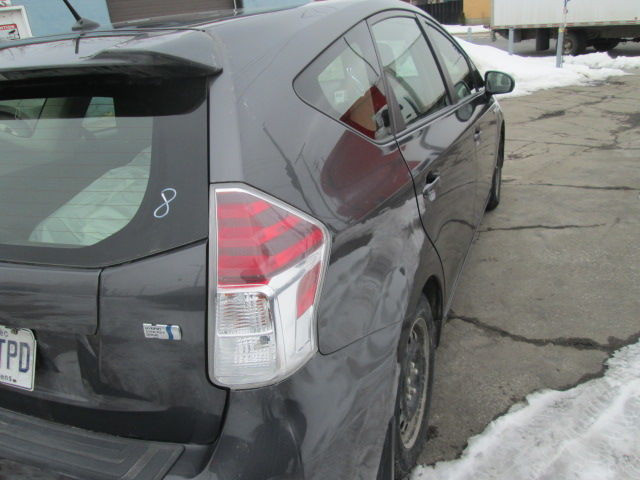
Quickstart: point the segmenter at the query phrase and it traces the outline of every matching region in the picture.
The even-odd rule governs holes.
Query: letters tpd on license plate
[[[36,341],[33,332],[27,329],[14,329],[0,326],[0,384],[4,384],[10,386],[26,390],[32,391],[34,388],[36,349]]]

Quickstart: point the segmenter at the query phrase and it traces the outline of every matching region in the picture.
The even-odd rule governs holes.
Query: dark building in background
[[[412,0],[411,3],[417,6],[431,15],[440,22],[444,24],[465,24],[463,8],[464,0]]]
[[[151,17],[181,14],[187,13],[208,11],[222,9],[234,9],[234,0],[155,0],[151,1],[147,0],[107,0],[107,5],[111,21],[114,23]],[[238,7],[241,2],[237,1]]]

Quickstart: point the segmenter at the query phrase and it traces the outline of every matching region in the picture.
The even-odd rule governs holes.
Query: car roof
[[[142,29],[149,28],[213,28],[215,24],[223,21],[258,16],[264,17],[269,16],[277,16],[291,11],[304,12],[313,11],[313,15],[328,16],[340,16],[349,15],[350,11],[356,16],[364,12],[373,12],[384,9],[393,8],[415,8],[409,3],[398,0],[311,0],[301,5],[294,5],[275,7],[232,9],[220,9],[216,10],[140,19],[117,23],[112,26],[116,29],[123,28],[138,28]]]
[[[0,81],[21,80],[34,77],[61,76],[82,72],[78,69],[88,69],[97,73],[109,73],[112,66],[116,66],[114,73],[127,69],[144,76],[152,72],[162,75],[182,71],[186,74],[208,75],[221,72],[221,61],[215,57],[215,43],[228,37],[237,43],[239,38],[268,41],[268,34],[275,38],[293,38],[307,31],[314,32],[317,38],[319,32],[330,41],[361,20],[377,12],[391,9],[420,10],[401,0],[327,0],[311,2],[300,6],[272,10],[222,10],[148,19],[117,24],[111,27],[85,32],[71,32],[60,35],[0,43]]]

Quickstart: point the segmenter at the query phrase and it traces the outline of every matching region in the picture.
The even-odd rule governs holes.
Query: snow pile
[[[472,33],[488,33],[491,31],[483,26],[479,25],[442,25],[450,34],[464,34],[468,33],[468,29],[471,27]]]
[[[640,67],[640,57],[623,57],[611,58],[605,53],[596,53],[575,57],[565,57],[565,67],[559,70],[555,65],[555,57],[524,57],[516,55],[510,55],[506,52],[497,48],[485,45],[477,45],[458,38],[458,41],[471,57],[478,68],[483,73],[489,70],[499,70],[510,74],[516,80],[516,88],[513,93],[504,96],[518,96],[530,94],[538,90],[573,85],[583,85],[605,80],[612,76],[618,76],[627,74],[622,68]]]
[[[471,439],[467,448],[459,460],[438,463],[433,467],[419,467],[414,470],[411,480],[633,480],[640,480],[640,342],[619,351],[608,362],[608,369],[604,377],[587,382],[567,391],[546,391],[527,396],[527,406],[516,406],[507,414],[491,423],[484,433]]]
[[[615,58],[611,58],[607,53],[591,53],[593,54],[583,55],[576,57],[565,57],[565,64],[585,65],[594,68],[605,68],[628,69],[640,69],[640,57],[629,57],[619,56]]]

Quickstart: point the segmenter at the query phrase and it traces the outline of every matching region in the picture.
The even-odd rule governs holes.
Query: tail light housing
[[[306,363],[317,350],[317,344],[315,320],[318,300],[328,260],[330,238],[327,229],[317,220],[276,199],[245,185],[217,185],[211,189],[209,261],[209,327],[208,331],[209,375],[215,384],[232,388],[249,388],[275,383],[287,377]]]

